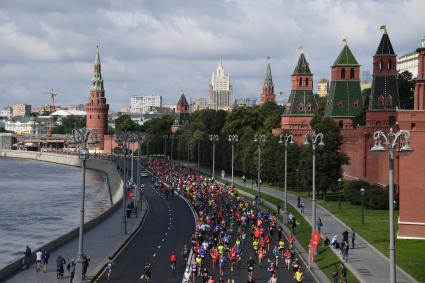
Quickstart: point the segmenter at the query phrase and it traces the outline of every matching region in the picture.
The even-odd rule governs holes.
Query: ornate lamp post
[[[394,157],[395,149],[399,146],[398,153],[405,153],[413,151],[413,149],[409,143],[410,136],[410,132],[405,130],[401,130],[397,132],[394,132],[392,127],[388,133],[382,131],[378,131],[374,133],[374,139],[375,143],[371,150],[371,151],[376,152],[384,152],[388,148],[389,160],[389,202],[390,242],[389,246],[390,260],[390,283],[396,283],[396,262],[395,239],[394,216]]]
[[[200,148],[202,137],[200,136],[196,138],[198,142],[197,148],[198,146],[197,162],[197,167],[198,175],[200,175]]]
[[[255,134],[254,139],[254,143],[255,141],[258,145],[258,156],[257,175],[257,184],[258,182],[257,191],[257,203],[261,204],[261,188],[260,190],[261,184],[261,146],[264,145],[266,139],[264,134]]]
[[[83,245],[84,241],[83,241],[85,206],[85,178],[86,162],[90,156],[89,151],[86,144],[95,142],[97,138],[97,134],[96,130],[89,130],[85,128],[74,130],[71,139],[70,143],[75,144],[79,144],[79,159],[81,160],[82,168],[82,180],[81,203],[80,216],[79,239],[76,264],[75,271],[75,275],[74,282],[83,282],[85,278],[84,279],[83,275],[84,250]]]
[[[287,153],[288,143],[293,144],[294,143],[292,134],[286,133],[283,135],[282,133],[280,136],[279,144],[283,144],[284,146],[284,212],[283,210],[284,216],[284,220],[287,221]]]
[[[338,207],[340,211],[341,209],[341,187],[342,179],[340,178],[337,180],[338,184]]]
[[[213,135],[209,135],[209,138],[212,143],[213,149],[212,147],[213,154],[212,171],[212,179],[216,178],[215,177],[215,145],[218,140],[219,140],[219,136],[216,134],[211,134]]]
[[[315,177],[315,170],[316,148],[316,144],[320,147],[324,146],[325,145],[323,141],[323,133],[317,133],[317,135],[314,131],[314,133],[305,136],[304,146],[305,145],[307,146],[312,145],[312,177],[312,222],[313,226],[312,227],[313,233],[315,232],[317,228],[316,221],[316,198]]]
[[[228,136],[228,140],[231,144],[232,152],[231,160],[232,158],[231,169],[231,183],[233,187],[234,185],[234,148],[235,142],[238,142],[238,135],[233,134]]]
[[[163,135],[164,143],[164,155],[166,158],[167,154],[167,143],[168,135]]]
[[[364,201],[365,193],[365,189],[363,187],[360,189],[361,199],[361,203],[362,207],[361,214],[361,222],[363,226],[364,223]]]

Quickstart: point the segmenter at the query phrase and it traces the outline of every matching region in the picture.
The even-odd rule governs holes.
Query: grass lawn
[[[340,262],[339,258],[337,257],[329,247],[323,247],[321,244],[318,249],[318,254],[315,259],[315,261],[319,267],[332,282],[332,274],[334,270],[334,264],[339,264]],[[295,234],[298,240],[302,245],[305,250],[308,251],[308,245],[310,240],[311,234],[311,227],[299,213],[295,208],[290,205],[288,207],[288,211],[294,215],[297,220],[299,224],[296,229]],[[279,204],[283,207],[283,202],[276,198],[263,193],[261,193],[261,197],[265,200],[276,205]],[[256,194],[256,191],[246,187],[236,184],[235,184],[238,189],[254,195]],[[359,282],[357,278],[347,269],[347,281],[351,283],[354,282]],[[218,181],[226,183],[226,180],[220,179],[222,178],[217,178]]]
[[[389,255],[389,214],[388,210],[373,210],[365,209],[365,224],[361,225],[361,206],[352,204],[348,202],[342,202],[341,211],[338,207],[338,202],[334,201],[324,201],[320,200],[316,203],[324,207],[341,220],[348,226],[353,228],[364,238],[376,248],[388,257]],[[396,239],[396,260],[398,265],[420,282],[425,282],[425,241],[421,240],[402,240]],[[398,219],[398,211],[395,211],[395,219]],[[398,228],[398,225],[396,220],[396,232]]]

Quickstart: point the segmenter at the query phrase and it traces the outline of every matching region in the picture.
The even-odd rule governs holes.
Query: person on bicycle
[[[145,282],[149,282],[151,278],[151,272],[152,266],[150,262],[146,262],[144,267],[145,269],[144,277],[145,281]]]
[[[175,271],[176,267],[177,256],[176,255],[174,251],[173,251],[170,256],[171,267],[172,271]]]
[[[58,255],[57,259],[56,257],[57,271],[57,279],[63,278],[64,272],[64,266],[62,265],[66,264],[66,262],[64,258],[60,255]]]
[[[189,251],[185,243],[183,250],[182,255],[184,262],[187,262],[189,254]]]

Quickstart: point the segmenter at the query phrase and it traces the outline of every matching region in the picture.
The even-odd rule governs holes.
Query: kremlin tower
[[[360,113],[363,106],[360,83],[360,66],[351,51],[345,39],[344,40],[345,44],[332,67],[332,79],[326,105],[325,116],[332,118],[341,128],[346,127],[352,127],[352,118]]]
[[[266,70],[265,78],[263,86],[263,91],[260,100],[260,104],[264,104],[266,102],[271,101],[275,102],[276,98],[274,91],[274,87],[272,78],[270,62],[270,56],[268,59]]]
[[[86,118],[86,128],[91,130],[93,129],[97,131],[100,149],[104,149],[104,135],[106,135],[108,130],[108,116],[109,104],[106,103],[106,99],[105,94],[103,81],[101,73],[101,66],[99,53],[99,49],[97,47],[95,58],[93,76],[91,81],[90,94],[89,101],[85,104]]]

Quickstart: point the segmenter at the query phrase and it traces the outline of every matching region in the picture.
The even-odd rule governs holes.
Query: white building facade
[[[0,117],[4,117],[10,119],[12,116],[12,107],[4,107],[0,109]]]
[[[162,106],[162,96],[132,96],[131,99],[130,112],[133,113],[146,113],[155,112],[157,108],[161,108]]]
[[[232,106],[232,87],[230,83],[230,78],[229,73],[225,72],[222,62],[221,61],[216,71],[212,74],[211,83],[209,86],[208,97],[208,108],[215,110],[230,110]]]
[[[418,52],[414,51],[407,54],[397,57],[397,70],[401,73],[405,71],[409,71],[413,76],[413,78],[416,78],[418,73]],[[424,49],[425,45],[425,37],[423,37],[421,41],[421,45]]]
[[[36,135],[41,133],[41,124],[38,122],[34,120],[30,120],[25,122],[17,121],[12,121],[10,120],[5,122],[5,130],[8,131],[15,133],[17,135]]]

